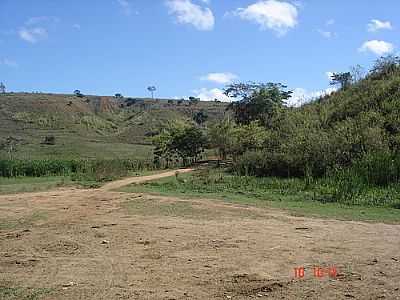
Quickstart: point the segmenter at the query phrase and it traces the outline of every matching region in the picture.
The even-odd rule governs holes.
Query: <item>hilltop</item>
[[[8,137],[12,137],[16,150],[13,157],[24,158],[43,158],[47,157],[70,158],[78,157],[83,158],[101,157],[106,158],[129,157],[148,157],[151,153],[151,147],[149,137],[169,120],[192,120],[194,114],[203,111],[208,117],[206,125],[222,118],[226,107],[226,103],[201,101],[196,103],[191,103],[186,100],[135,98],[117,98],[109,96],[81,96],[61,94],[8,93],[0,96],[0,143],[4,145]],[[8,156],[5,148],[0,153],[0,157]],[[52,139],[46,141],[46,137],[54,137],[54,143]]]

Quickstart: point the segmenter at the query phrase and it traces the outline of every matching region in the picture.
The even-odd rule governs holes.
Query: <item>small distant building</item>
[[[2,93],[2,94],[6,93],[6,89],[5,85],[1,82],[0,85],[0,93]]]

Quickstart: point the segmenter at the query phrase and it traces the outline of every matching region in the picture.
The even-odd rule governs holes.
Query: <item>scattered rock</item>
[[[307,227],[296,227],[295,230],[308,230],[311,228]]]
[[[63,287],[70,287],[76,285],[76,283],[72,281],[71,282],[64,284],[63,283]]]
[[[103,244],[108,244],[111,242],[107,240],[104,240],[100,243]]]

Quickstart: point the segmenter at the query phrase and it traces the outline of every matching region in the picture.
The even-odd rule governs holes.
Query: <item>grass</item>
[[[11,194],[31,192],[37,192],[50,190],[58,187],[72,185],[73,183],[69,177],[26,177],[8,178],[0,177],[0,194]]]
[[[251,205],[264,208],[277,208],[285,210],[291,214],[297,216],[305,216],[329,218],[344,220],[366,221],[390,223],[400,223],[400,210],[389,207],[376,207],[365,205],[359,205],[355,206],[338,203],[322,203],[319,201],[315,201],[315,191],[306,188],[303,180],[299,179],[289,179],[242,177],[236,176],[213,170],[214,171],[200,171],[190,174],[179,175],[177,179],[173,177],[137,185],[133,185],[120,189],[125,192],[136,193],[151,193],[155,194],[188,198],[200,198],[217,199],[222,201],[244,205]]]
[[[53,289],[45,288],[35,288],[13,287],[5,286],[2,284],[0,284],[0,299],[3,300],[32,300],[41,299],[45,296],[53,292]]]
[[[192,118],[193,113],[203,110],[208,114],[210,123],[223,117],[227,103],[218,103],[203,101],[195,106],[189,106],[187,101],[184,105],[178,105],[176,100],[173,105],[164,100],[140,99],[136,104],[127,106],[124,100],[118,100],[113,97],[90,96],[82,98],[78,98],[72,95],[15,93],[11,94],[0,95],[0,159],[10,159],[7,149],[1,150],[1,145],[7,137],[11,136],[17,140],[13,148],[12,158],[23,159],[46,159],[50,158],[65,159],[91,159],[95,158],[108,159],[122,158],[139,159],[148,159],[152,153],[152,147],[148,135],[156,130],[167,121],[173,119],[187,120]],[[45,136],[55,136],[55,145],[42,145]]]
[[[12,177],[10,178],[0,177],[0,195],[11,194],[25,193],[32,192],[39,192],[46,191],[62,187],[72,186],[76,185],[85,188],[95,188],[99,187],[104,183],[93,180],[80,180],[74,181],[68,176],[49,176],[47,177]],[[132,171],[128,172],[127,176],[130,177],[141,176],[145,176],[155,174],[161,171],[145,170],[141,170],[139,171]]]

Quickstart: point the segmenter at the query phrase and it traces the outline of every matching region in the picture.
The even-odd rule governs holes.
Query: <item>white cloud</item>
[[[18,65],[15,61],[5,58],[4,59],[0,59],[0,65],[2,65],[13,68],[17,68],[18,66]]]
[[[372,40],[365,42],[359,49],[360,52],[365,52],[369,51],[375,54],[380,56],[388,54],[394,51],[394,45],[390,43],[383,41],[375,40]]]
[[[196,29],[204,31],[211,30],[214,28],[215,20],[214,16],[212,12],[209,8],[204,8],[191,2],[191,0],[168,0],[164,3],[166,3],[170,14],[175,16],[178,23],[185,24],[189,24],[193,25]]]
[[[42,27],[36,27],[32,28],[21,28],[18,32],[20,38],[26,41],[31,43],[35,43],[46,38],[47,38],[48,34],[46,29]]]
[[[375,19],[374,19],[370,21],[370,22],[367,26],[369,32],[376,32],[380,30],[384,30],[385,29],[390,30],[393,28],[391,22],[387,21],[382,21]]]
[[[263,0],[250,5],[246,8],[238,8],[233,14],[240,17],[241,19],[253,22],[259,24],[261,30],[265,30],[269,29],[274,31],[280,36],[286,34],[288,30],[294,28],[298,23],[298,10],[296,6],[288,2],[273,0]]]
[[[329,39],[330,38],[334,37],[335,35],[335,33],[330,31],[326,31],[321,29],[319,29],[317,30],[319,34],[325,38]]]
[[[223,102],[230,102],[234,100],[234,98],[231,98],[229,97],[224,94],[223,90],[216,88],[211,89],[201,88],[203,89],[193,91],[196,95],[197,98],[199,98],[204,101],[213,101],[216,99]]]
[[[298,107],[305,104],[310,102],[313,100],[325,95],[328,95],[332,93],[337,90],[337,88],[331,87],[327,88],[327,89],[319,91],[309,91],[303,88],[298,88],[294,89],[293,93],[291,98],[286,101],[286,105],[292,107]]]
[[[201,80],[214,82],[220,84],[228,84],[235,80],[236,79],[238,79],[238,76],[232,73],[226,72],[228,73],[210,73],[204,76],[200,77]]]
[[[132,10],[131,3],[127,0],[117,0],[117,2],[120,6],[121,7],[124,14],[128,16],[132,15]],[[136,12],[135,12],[136,14],[138,13]]]

